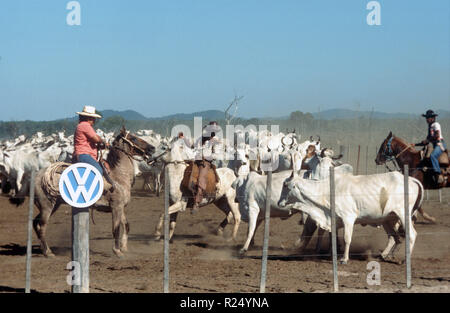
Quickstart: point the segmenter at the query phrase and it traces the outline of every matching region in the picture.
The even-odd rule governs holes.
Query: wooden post
[[[407,163],[404,167],[404,196],[405,218],[405,248],[406,270],[406,276],[407,288],[411,288],[411,266],[410,243],[410,228],[411,218],[409,208],[409,169]]]
[[[442,203],[442,189],[440,189],[438,190],[439,198],[439,202]]]
[[[368,160],[369,148],[370,147],[366,146],[366,157],[365,164],[366,162],[365,167],[365,175],[368,175]]]
[[[33,229],[32,227],[33,219],[34,203],[35,181],[35,172],[32,170],[30,184],[29,204],[28,225],[27,250],[26,263],[26,282],[25,293],[30,293],[31,277],[31,269],[32,247],[32,233]]]
[[[378,174],[378,165],[377,164],[375,165],[376,169],[376,174]],[[377,146],[374,148],[376,148],[375,155],[377,155],[378,151]]]
[[[357,160],[357,164],[356,175],[359,175],[359,171],[360,157],[360,145],[358,145],[358,149]]]
[[[347,152],[346,163],[349,164],[350,152],[350,144],[348,144],[347,148]]]
[[[72,284],[72,293],[89,293],[89,208],[78,208],[72,207],[72,261],[78,264],[79,273],[76,273],[80,276],[79,284]]]
[[[335,176],[334,167],[330,167],[330,198],[331,220],[332,246],[332,250],[333,272],[333,282],[334,287],[333,289],[335,293],[339,291],[338,283],[337,262],[337,242],[336,223],[335,200]]]
[[[166,165],[165,170],[165,188],[164,192],[165,196],[164,227],[164,284],[163,282],[164,293],[169,293],[169,243],[170,245],[169,238],[169,228],[170,218],[168,209],[169,207],[169,188],[168,169]]]
[[[265,219],[264,237],[263,250],[262,261],[261,272],[260,289],[260,293],[265,293],[267,270],[268,248],[269,240],[270,210],[270,204],[272,185],[272,170],[270,169],[267,174],[266,196]]]

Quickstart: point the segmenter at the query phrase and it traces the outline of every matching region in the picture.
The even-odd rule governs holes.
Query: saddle
[[[185,169],[184,174],[180,188],[183,194],[189,194],[195,196],[197,193],[199,183],[200,167],[203,166],[208,166],[209,168],[208,172],[206,176],[206,185],[203,191],[203,197],[208,198],[214,198],[216,194],[217,184],[220,180],[218,174],[217,174],[215,165],[205,160],[199,161],[190,161],[187,168]]]

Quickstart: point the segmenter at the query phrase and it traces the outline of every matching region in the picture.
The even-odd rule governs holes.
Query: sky
[[[66,20],[69,13],[66,0],[1,0],[0,8],[0,120],[50,120],[74,116],[85,105],[93,105],[99,109],[134,110],[148,117],[215,109],[224,110],[236,95],[245,97],[240,101],[237,114],[242,117],[286,116],[293,111],[314,112],[337,108],[398,112],[423,113],[429,108],[450,110],[450,0],[380,0],[381,25],[368,26],[367,16],[372,10],[367,9],[368,0],[278,0],[79,0],[81,25],[69,26]]]

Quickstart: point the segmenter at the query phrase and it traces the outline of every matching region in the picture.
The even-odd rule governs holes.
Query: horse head
[[[140,156],[145,159],[149,159],[155,151],[155,147],[131,132],[126,130],[124,126],[123,126],[119,133],[115,138],[112,144],[112,147],[117,149],[125,153],[131,157]]]
[[[392,133],[392,131],[391,131],[381,145],[377,154],[375,161],[377,165],[381,165],[386,163],[386,161],[391,161],[394,157],[394,153],[392,149],[392,143],[395,137]]]

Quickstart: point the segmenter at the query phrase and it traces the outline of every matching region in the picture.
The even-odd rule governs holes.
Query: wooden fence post
[[[261,272],[260,289],[260,293],[264,293],[266,285],[267,268],[268,250],[269,239],[270,233],[269,234],[270,217],[270,203],[272,187],[272,170],[270,169],[267,174],[266,197],[265,218],[264,239],[263,248],[262,261]]]
[[[331,220],[332,244],[332,250],[333,272],[333,284],[334,288],[333,289],[335,293],[339,291],[338,283],[337,262],[337,252],[336,223],[335,200],[335,176],[334,167],[330,167],[330,198]]]
[[[72,261],[79,264],[77,271],[80,279],[80,284],[72,284],[72,293],[89,293],[89,208],[80,208],[72,207]]]
[[[411,271],[410,236],[410,228],[411,218],[409,208],[409,169],[407,163],[404,167],[404,199],[405,221],[405,248],[406,270],[406,276],[407,288],[411,288]]]
[[[369,148],[370,147],[366,146],[366,157],[365,164],[366,162],[365,167],[365,175],[368,175],[368,160]]]
[[[29,203],[28,226],[27,245],[26,268],[26,282],[25,293],[30,293],[31,279],[31,269],[32,247],[32,233],[33,229],[32,225],[33,221],[34,201],[35,183],[35,171],[32,171],[31,175],[30,186]]]
[[[360,157],[360,145],[358,145],[358,149],[357,160],[357,164],[356,175],[359,175],[359,171]]]
[[[168,207],[169,209],[169,188],[168,169],[166,165],[165,170],[165,188],[164,192],[165,196],[164,206],[165,204],[164,219],[164,280],[163,285],[164,293],[169,293],[169,244],[170,246],[169,237],[169,225],[170,221]]]

